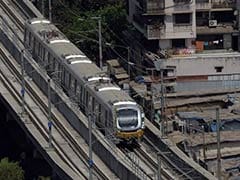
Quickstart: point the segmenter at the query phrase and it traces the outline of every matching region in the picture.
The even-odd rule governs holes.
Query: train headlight
[[[142,123],[141,128],[144,129],[145,128],[145,124],[143,120]]]
[[[145,119],[145,114],[143,113],[141,113],[141,118],[142,122],[141,127],[143,130],[145,128],[144,117]]]

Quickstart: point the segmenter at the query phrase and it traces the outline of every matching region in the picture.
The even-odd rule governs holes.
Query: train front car
[[[117,132],[116,133],[116,137],[122,140],[130,142],[133,140],[137,140],[139,141],[143,135],[144,131],[144,114],[141,107],[134,102],[130,101],[121,101],[119,102],[115,102],[113,105],[115,113],[116,121]]]

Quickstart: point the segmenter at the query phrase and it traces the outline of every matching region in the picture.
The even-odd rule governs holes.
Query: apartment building
[[[237,0],[128,0],[128,19],[144,37],[156,46],[152,48],[153,50],[160,49],[171,49],[171,54],[190,54],[201,51],[206,50],[219,49],[238,50],[238,37],[239,33],[238,22],[239,17]]]

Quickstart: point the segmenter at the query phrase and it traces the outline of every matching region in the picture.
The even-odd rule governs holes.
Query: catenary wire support
[[[102,59],[103,58],[102,55],[102,40],[101,25],[101,17],[98,17],[98,26],[99,40],[99,63],[101,70],[103,70],[103,66]]]
[[[219,108],[216,108],[216,112],[217,128],[217,172],[218,180],[221,180],[221,153],[220,138],[220,132],[221,122],[219,116]]]

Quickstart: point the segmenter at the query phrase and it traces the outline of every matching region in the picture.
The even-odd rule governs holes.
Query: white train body
[[[106,135],[112,134],[116,139],[121,140],[139,139],[143,136],[144,120],[144,115],[140,106],[127,94],[117,86],[111,83],[110,79],[107,77],[106,73],[102,72],[89,58],[72,43],[52,24],[47,20],[37,18],[39,19],[33,19],[25,23],[25,37],[24,35],[25,47],[29,50],[36,61],[47,70],[48,74],[55,79],[58,79],[61,85],[68,95],[73,98],[84,112],[94,115],[96,124],[101,128],[105,129]]]

